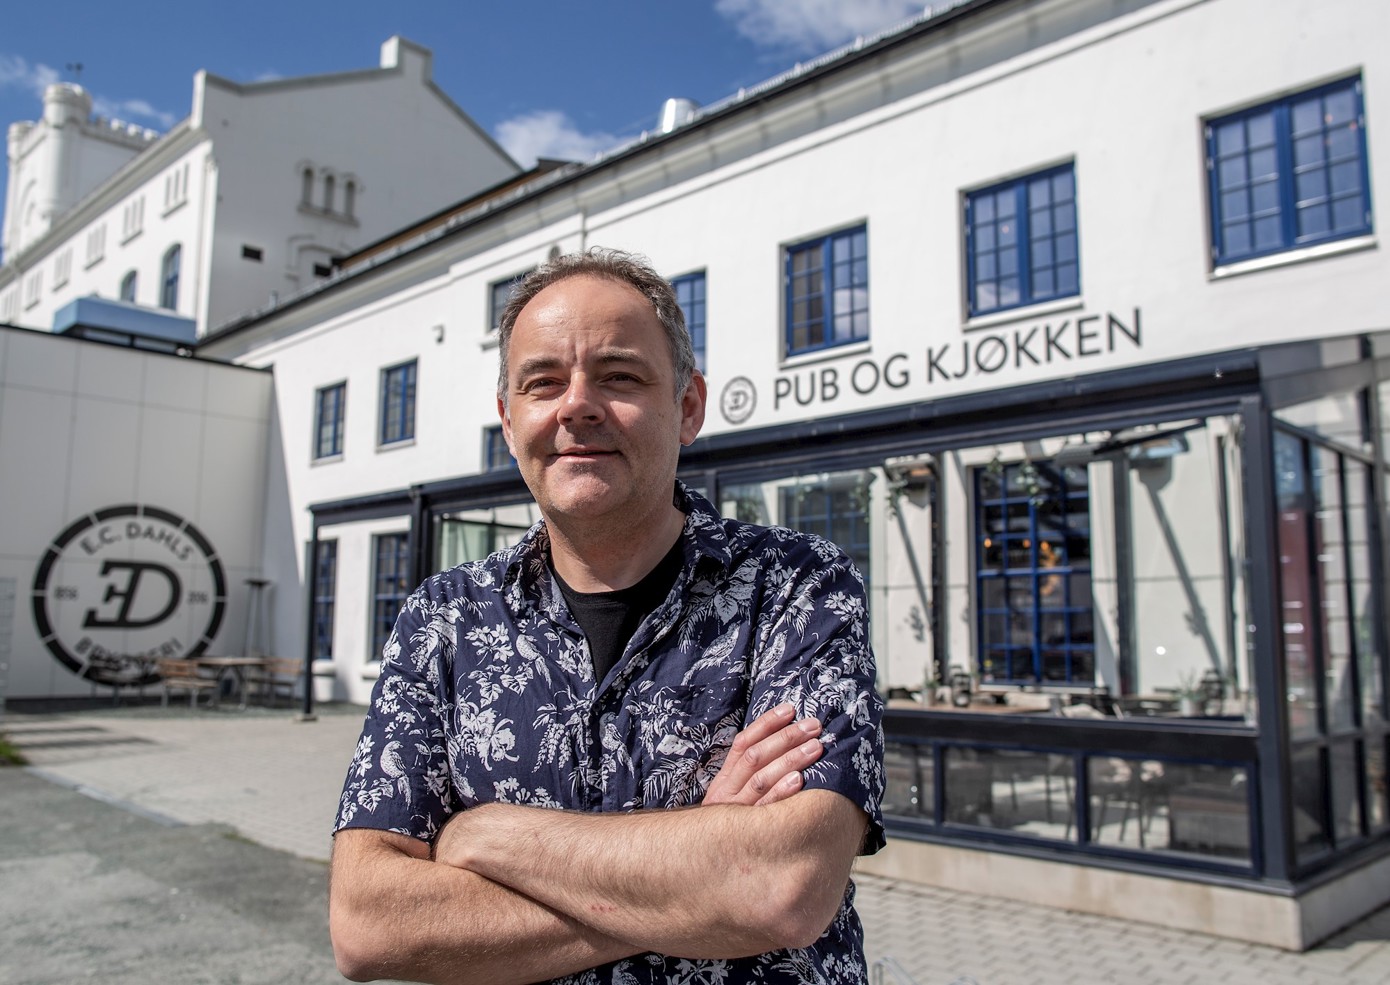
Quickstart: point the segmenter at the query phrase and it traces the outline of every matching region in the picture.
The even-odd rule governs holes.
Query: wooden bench
[[[158,659],[156,663],[156,669],[161,679],[162,695],[162,706],[167,708],[170,694],[174,690],[188,692],[190,707],[196,707],[197,695],[203,691],[214,697],[219,683],[217,679],[203,675],[195,662],[179,659]]]
[[[273,704],[281,692],[288,700],[293,701],[297,684],[303,674],[304,664],[300,659],[271,656],[265,656],[263,666],[248,668],[245,680],[247,688],[253,688],[267,704]]]

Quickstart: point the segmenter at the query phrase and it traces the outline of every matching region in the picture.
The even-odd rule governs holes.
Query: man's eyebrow
[[[605,367],[610,366],[630,366],[648,369],[653,365],[652,360],[640,350],[623,347],[613,347],[601,351],[591,358],[593,362]],[[516,379],[523,379],[536,374],[548,372],[565,366],[567,361],[557,356],[538,355],[523,360],[518,366],[515,372]]]

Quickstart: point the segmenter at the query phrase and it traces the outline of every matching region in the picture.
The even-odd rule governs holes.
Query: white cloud
[[[792,49],[799,52],[814,53],[836,47],[860,35],[870,34],[905,21],[924,12],[924,3],[901,0],[717,0],[715,10],[732,23],[739,34],[759,45]]]
[[[556,110],[538,110],[503,121],[496,126],[495,137],[508,153],[524,167],[531,167],[540,157],[579,161],[586,161],[620,143],[622,138],[603,132],[583,133],[563,112]]]
[[[23,57],[0,54],[0,86],[16,86],[30,90],[40,97],[47,86],[60,80],[58,71],[42,63],[30,66]]]
[[[16,87],[28,90],[41,99],[47,86],[62,80],[59,71],[41,63],[31,66],[23,57],[0,54],[0,87]],[[93,111],[95,115],[154,125],[167,129],[175,123],[177,118],[174,114],[156,109],[152,104],[142,99],[113,100],[93,95]]]
[[[145,100],[139,99],[130,99],[115,101],[100,97],[93,97],[93,113],[98,116],[125,120],[131,122],[149,121],[160,127],[167,129],[173,125],[177,119],[172,113],[158,110]]]

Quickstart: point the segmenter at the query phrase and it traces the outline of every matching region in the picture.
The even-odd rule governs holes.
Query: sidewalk
[[[315,722],[299,723],[290,710],[200,711],[129,708],[61,714],[6,714],[3,729],[30,761],[29,773],[170,824],[228,826],[245,839],[307,860],[326,861],[339,791],[361,725],[361,708],[328,706]],[[1065,983],[1230,983],[1256,985],[1390,985],[1390,908],[1381,910],[1304,955],[1207,936],[931,888],[884,878],[856,877],[869,963],[890,954],[918,985],[943,985],[969,977],[980,985],[1058,985]]]

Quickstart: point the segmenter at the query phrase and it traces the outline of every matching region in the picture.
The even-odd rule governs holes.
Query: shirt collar
[[[507,553],[503,561],[502,593],[516,611],[525,608],[527,599],[535,600],[544,608],[552,610],[563,607],[559,590],[549,572],[548,560],[550,545],[545,522],[541,519]],[[721,518],[711,503],[676,479],[673,502],[686,516],[681,536],[684,542],[684,562],[687,572],[708,558],[725,571],[732,565],[732,553]]]

